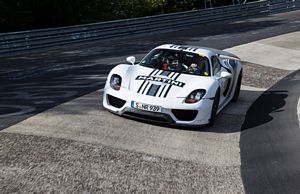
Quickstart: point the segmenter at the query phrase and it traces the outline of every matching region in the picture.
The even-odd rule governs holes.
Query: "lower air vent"
[[[127,116],[142,120],[146,120],[155,122],[164,123],[170,123],[170,121],[164,117],[162,116],[147,115],[135,113],[133,112],[125,112],[125,116]]]
[[[198,111],[196,110],[186,110],[176,109],[172,109],[172,112],[178,120],[187,121],[191,121],[195,119],[198,113]]]
[[[110,95],[107,95],[108,100],[109,104],[117,108],[119,108],[123,107],[126,102],[126,101],[115,97]]]

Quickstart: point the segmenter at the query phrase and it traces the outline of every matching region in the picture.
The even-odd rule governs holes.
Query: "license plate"
[[[146,104],[134,101],[131,101],[131,107],[133,108],[142,110],[152,112],[161,112],[161,107],[159,106]]]

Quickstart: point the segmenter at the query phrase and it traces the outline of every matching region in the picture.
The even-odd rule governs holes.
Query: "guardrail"
[[[295,10],[300,8],[300,0],[271,0],[270,2],[269,0],[269,5],[270,13],[277,13],[289,11]]]
[[[273,0],[271,1],[262,1],[244,4],[243,4],[198,10],[153,16],[105,22],[83,25],[37,30],[8,33],[0,33],[0,56],[14,55],[21,52],[50,47],[88,41],[114,38],[160,31],[170,31],[194,25],[233,19],[239,19],[265,15],[273,13],[288,11],[296,9],[300,7],[300,0]]]

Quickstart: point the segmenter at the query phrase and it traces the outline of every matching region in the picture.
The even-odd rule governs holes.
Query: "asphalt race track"
[[[1,68],[0,73],[0,193],[27,192],[100,193],[98,192],[129,193],[136,192],[165,193],[299,193],[300,167],[300,137],[299,128],[300,102],[300,10],[266,17],[196,26],[180,31],[105,41],[96,41],[91,43],[53,48],[52,50],[20,55],[15,57],[0,57]],[[108,73],[116,64],[124,62],[127,56],[134,55],[139,59],[157,44],[172,43],[206,46],[225,49],[238,55],[244,60],[244,74],[239,102],[229,104],[216,119],[216,126],[193,129],[172,127],[133,120],[111,114],[102,107],[102,90]]]
[[[299,131],[299,122],[297,112],[298,103],[300,94],[300,69],[280,81],[262,94],[251,106],[247,112],[242,128],[240,143],[241,153],[242,170],[241,171],[246,191],[250,193],[299,193],[300,189],[298,182],[300,179],[300,158],[299,154],[300,148],[299,140],[300,136]]]

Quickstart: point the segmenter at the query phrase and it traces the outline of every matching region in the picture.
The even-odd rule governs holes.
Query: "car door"
[[[221,76],[222,72],[230,72],[227,69],[222,66],[217,56],[213,56],[211,57],[212,67],[212,73],[215,78],[218,82],[220,90],[220,105],[225,100],[228,93],[228,92],[225,91],[228,90],[229,78],[226,78]]]

